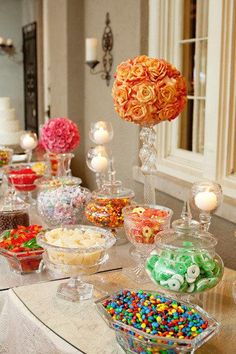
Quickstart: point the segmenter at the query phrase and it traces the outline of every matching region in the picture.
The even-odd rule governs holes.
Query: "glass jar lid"
[[[217,243],[217,239],[211,234],[207,232],[189,232],[185,234],[183,233],[176,232],[176,230],[171,229],[158,233],[158,238],[156,243],[157,247],[164,249],[181,250],[186,249],[186,251],[195,251],[200,249],[205,250],[214,249]]]
[[[125,188],[122,185],[121,181],[105,181],[101,189],[93,192],[93,197],[103,199],[107,199],[114,198],[112,199],[127,198],[134,198],[134,193],[131,189]]]
[[[63,177],[47,177],[41,178],[41,179],[36,181],[36,184],[39,188],[44,189],[50,189],[57,188],[63,186],[79,186],[82,182],[81,178],[69,176],[65,176]]]

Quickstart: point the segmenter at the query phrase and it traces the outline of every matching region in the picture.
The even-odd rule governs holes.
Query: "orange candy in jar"
[[[87,205],[85,210],[85,214],[88,220],[92,223],[97,226],[115,229],[123,226],[124,219],[122,213],[122,209],[126,206],[130,205],[131,201],[134,197],[134,192],[129,189],[123,188],[120,181],[116,181],[114,182],[108,182],[104,183],[102,189],[94,192],[91,201]]]

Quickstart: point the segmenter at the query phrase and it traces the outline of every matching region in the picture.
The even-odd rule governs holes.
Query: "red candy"
[[[10,183],[14,185],[15,189],[19,191],[32,191],[36,189],[36,187],[34,184],[35,180],[39,178],[35,171],[34,171],[30,168],[22,168],[24,169],[16,170],[12,170],[9,174],[9,179]]]

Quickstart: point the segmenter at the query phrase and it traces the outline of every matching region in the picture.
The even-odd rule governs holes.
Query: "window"
[[[236,32],[236,2],[232,0],[177,0],[173,1],[149,0],[149,55],[166,59],[180,69],[187,80],[188,86],[188,103],[181,117],[170,123],[165,122],[157,126],[158,173],[155,182],[157,188],[165,189],[172,195],[180,199],[186,198],[191,184],[197,180],[205,178],[217,181],[222,185],[225,197],[225,204],[220,212],[222,216],[235,221],[236,191],[236,79],[236,44],[235,40]],[[142,176],[138,167],[134,171],[134,176],[138,181],[142,181]]]
[[[179,40],[181,60],[181,70],[187,82],[188,94],[188,99],[186,107],[182,115],[179,126],[179,136],[178,147],[190,151],[199,153],[203,153],[204,149],[204,132],[205,110],[206,91],[207,59],[208,13],[209,0],[184,0],[182,3],[183,22],[181,38]]]

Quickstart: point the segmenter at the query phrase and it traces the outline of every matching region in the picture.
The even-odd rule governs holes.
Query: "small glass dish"
[[[22,274],[30,273],[39,272],[43,269],[43,263],[41,263],[43,250],[36,242],[36,234],[43,229],[38,225],[31,225],[29,226],[19,225],[15,228],[3,231],[0,236],[0,255],[6,258],[11,271]]]
[[[220,324],[204,310],[198,306],[184,301],[180,301],[173,297],[166,296],[163,292],[158,292],[160,296],[171,302],[177,302],[182,306],[190,307],[200,315],[203,319],[203,320],[208,322],[208,327],[192,339],[185,339],[173,337],[170,338],[156,334],[150,334],[134,327],[112,318],[110,314],[105,310],[104,303],[107,301],[114,301],[121,291],[118,291],[95,301],[98,311],[109,327],[115,330],[117,341],[126,353],[133,354],[151,354],[164,353],[168,354],[183,353],[194,353],[196,349],[203,345],[205,343],[214,335],[218,332]],[[157,297],[156,292],[147,291],[147,293]],[[138,291],[140,290],[130,289],[129,291]]]
[[[48,271],[54,274],[65,276],[71,276],[68,282],[60,285],[57,291],[57,295],[60,297],[70,301],[78,301],[92,298],[93,292],[93,285],[86,283],[81,280],[81,275],[88,275],[97,272],[101,264],[105,263],[109,257],[106,251],[115,244],[116,240],[110,231],[92,226],[78,225],[68,225],[63,228],[59,228],[40,233],[37,237],[37,243],[46,250],[43,256],[44,262]]]
[[[4,256],[6,259],[8,263],[10,270],[14,272],[22,274],[35,273],[39,273],[41,272],[43,268],[42,259],[42,255],[44,251],[43,249],[39,250],[23,252],[16,253],[2,248],[0,248],[0,255]]]

